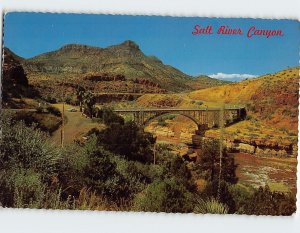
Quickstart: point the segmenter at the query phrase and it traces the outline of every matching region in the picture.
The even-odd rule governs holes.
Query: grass
[[[274,192],[272,191],[285,192],[289,192],[290,190],[288,186],[283,182],[268,182],[268,185],[271,191]]]
[[[198,202],[195,207],[194,212],[197,213],[205,214],[209,213],[214,214],[227,214],[229,210],[227,206],[226,205],[221,203],[215,199],[213,198],[206,200],[199,199]]]
[[[297,135],[294,134],[287,130],[280,130],[263,123],[264,122],[255,121],[252,119],[250,120],[245,120],[229,126],[225,128],[225,137],[235,139],[249,138],[256,139],[274,140],[283,143],[288,143],[297,142]],[[219,137],[220,133],[218,129],[210,130],[206,131],[206,136],[215,137]]]

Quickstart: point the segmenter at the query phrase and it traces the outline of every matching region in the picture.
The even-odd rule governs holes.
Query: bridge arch
[[[191,116],[187,114],[181,113],[168,112],[164,112],[160,114],[158,114],[156,115],[148,118],[143,124],[144,127],[148,126],[150,123],[157,119],[158,119],[163,116],[170,115],[178,115],[183,116],[189,119],[193,122],[194,122],[198,129],[200,123],[194,118]]]

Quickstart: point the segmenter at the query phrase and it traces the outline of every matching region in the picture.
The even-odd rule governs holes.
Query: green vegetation
[[[194,212],[196,213],[205,214],[209,213],[214,214],[227,214],[228,212],[228,207],[217,200],[213,198],[212,198],[205,201],[202,199],[198,200],[198,202],[195,207]]]
[[[296,211],[296,202],[295,198],[290,195],[287,195],[280,192],[274,192],[270,191],[269,187],[267,186],[264,188],[260,187],[257,191],[256,190],[244,207],[244,214],[251,214],[258,215],[256,214],[267,215],[290,215]]]
[[[59,115],[61,114],[59,110],[53,107],[48,107],[47,109],[48,113],[44,112],[42,108],[37,109],[37,112],[30,112],[25,110],[23,111],[16,112],[13,118],[16,121],[22,121],[28,126],[34,126],[45,132],[52,133],[58,129],[61,124],[61,118]]]
[[[264,214],[277,215],[291,215],[295,210],[295,200],[291,195],[271,191],[268,187],[252,190],[237,183],[235,172],[236,166],[232,157],[224,150],[222,154],[222,169],[220,175],[220,144],[213,140],[206,141],[203,146],[202,157],[191,169],[190,165],[179,156],[172,153],[168,145],[156,145],[154,165],[154,145],[155,141],[151,134],[145,133],[132,122],[121,121],[108,108],[101,113],[117,121],[108,123],[105,129],[101,130],[93,129],[87,134],[88,140],[81,145],[73,144],[64,148],[58,147],[51,143],[47,135],[35,126],[29,126],[5,113],[1,122],[3,133],[0,143],[0,204],[5,207],[67,209],[75,209],[139,211],[172,212],[189,213],[187,212],[220,214],[227,213]],[[201,191],[197,190],[195,178],[204,178],[206,187]]]

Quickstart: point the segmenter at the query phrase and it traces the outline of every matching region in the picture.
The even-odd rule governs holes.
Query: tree
[[[103,123],[107,125],[115,124],[116,123],[122,125],[124,125],[124,118],[115,113],[112,108],[105,107],[101,108],[102,109],[97,108],[97,117],[102,119]]]
[[[81,86],[78,85],[76,89],[76,96],[79,103],[80,108],[80,112],[82,112],[82,105],[85,92],[85,89]]]
[[[211,182],[219,178],[220,168],[219,164],[220,162],[220,144],[218,140],[214,139],[208,139],[204,140],[202,148],[202,154],[199,161],[196,165],[196,168],[207,181]],[[222,152],[222,162],[221,179],[231,184],[236,184],[238,180],[236,176],[236,171],[237,165],[235,164],[234,157],[226,152],[225,147]]]
[[[153,154],[152,147],[155,141],[155,139],[152,134],[145,132],[136,125],[132,120],[123,124],[116,123],[112,123],[105,129],[99,133],[98,137],[98,141],[99,145],[103,145],[105,149],[106,149],[112,152],[120,155],[125,156],[126,159],[131,160],[139,161],[145,163],[152,162],[153,158]]]
[[[83,97],[83,101],[85,106],[87,110],[87,113],[92,119],[93,115],[93,110],[94,106],[96,103],[96,99],[94,95],[93,96],[92,92],[89,91],[85,92],[85,93]]]

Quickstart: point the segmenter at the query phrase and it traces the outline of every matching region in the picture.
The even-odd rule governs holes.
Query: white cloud
[[[222,73],[219,73],[215,74],[207,75],[209,76],[216,79],[219,79],[231,81],[238,81],[246,79],[254,78],[258,76],[250,74],[228,74]]]

